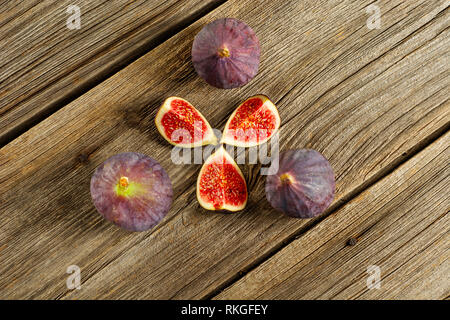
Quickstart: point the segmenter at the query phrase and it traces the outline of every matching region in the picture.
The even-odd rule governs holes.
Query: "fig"
[[[277,131],[280,125],[280,118],[276,106],[271,102],[269,98],[263,95],[258,95],[249,98],[237,107],[226,123],[221,142],[223,143],[240,147],[252,147],[263,143],[269,140]]]
[[[281,152],[279,160],[279,169],[276,174],[267,176],[266,181],[265,189],[267,200],[274,208],[283,212],[289,216],[297,218],[311,218],[321,213],[330,205],[333,200],[335,191],[335,181],[333,169],[325,157],[320,153],[314,150],[308,149],[300,149]]]
[[[108,159],[96,169],[91,179],[90,190],[94,206],[103,217],[124,229],[130,231],[142,231],[150,229],[160,222],[167,213],[171,205],[173,192],[170,179],[163,167],[155,160],[143,154],[130,152],[114,155]]]
[[[177,97],[169,97],[164,101],[155,118],[155,123],[158,130],[163,137],[171,144],[182,147],[195,147],[210,144],[217,144],[217,139],[210,125],[202,114],[190,103],[184,99]]]
[[[192,48],[192,61],[195,69],[199,76],[203,78],[207,83],[218,88],[229,89],[239,87],[244,85],[254,78],[258,71],[260,56],[260,48],[259,41],[254,31],[245,23],[233,18],[222,18],[214,21],[208,24],[195,36]]]
[[[217,151],[210,155],[203,165],[199,174],[197,181],[197,198],[201,206],[208,210],[219,210],[238,211],[244,209],[247,202],[247,188],[245,179],[241,171],[233,159],[223,147],[222,145]]]

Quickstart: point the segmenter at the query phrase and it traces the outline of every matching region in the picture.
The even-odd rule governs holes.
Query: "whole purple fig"
[[[129,231],[142,231],[147,230],[158,224],[167,213],[171,205],[173,192],[171,182],[166,172],[156,160],[142,154],[131,152],[114,155],[108,159],[96,169],[91,179],[90,189],[93,202],[97,210],[104,218]]]
[[[260,55],[260,48],[259,41],[254,31],[245,23],[236,19],[230,18],[222,18],[214,21],[205,26],[195,37],[192,48],[192,59],[195,70],[207,83],[216,87],[227,89],[239,87],[244,85],[254,78],[258,71]]]
[[[267,176],[265,190],[267,199],[274,208],[283,212],[289,216],[297,218],[311,218],[321,213],[330,205],[334,198],[335,190],[335,179],[333,170],[330,164],[324,156],[315,150],[307,149],[301,149],[297,150],[291,150],[281,153],[279,159],[279,169],[276,174]]]

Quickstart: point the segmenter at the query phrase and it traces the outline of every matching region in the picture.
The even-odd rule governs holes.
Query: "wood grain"
[[[447,278],[450,271],[449,255],[450,237],[450,222],[449,218],[450,200],[448,189],[450,182],[450,132],[434,143],[320,223],[220,294],[215,299],[443,299],[450,294],[450,283]],[[367,282],[369,275],[367,268],[371,265],[379,266],[381,273],[380,289],[368,289]],[[356,239],[355,245],[349,245],[349,239]]]
[[[88,1],[41,1],[7,1],[2,4],[0,15],[0,144],[1,146],[26,128],[40,120],[124,66],[210,10],[224,1],[211,0],[165,1],[124,0],[106,1],[102,0]],[[67,8],[75,3],[81,10],[81,30],[70,30],[65,23],[73,13],[66,13]]]
[[[203,298],[233,280],[242,271],[257,263],[291,237],[312,223],[287,218],[269,208],[263,193],[264,178],[258,174],[259,166],[241,166],[247,177],[251,192],[247,210],[237,214],[211,214],[200,209],[195,198],[195,183],[199,165],[174,165],[170,159],[171,147],[159,136],[153,122],[157,107],[167,96],[176,95],[184,97],[198,107],[214,127],[221,129],[236,105],[246,97],[258,93],[264,93],[277,103],[282,120],[281,149],[308,147],[317,149],[330,159],[337,176],[337,195],[333,208],[355,191],[397,165],[402,159],[448,127],[449,107],[446,90],[448,86],[448,11],[445,0],[434,3],[394,1],[383,2],[383,29],[370,31],[366,26],[366,7],[371,1],[286,1],[282,4],[269,1],[256,2],[248,0],[228,2],[74,101],[0,150],[0,199],[2,210],[0,237],[2,261],[0,268],[0,297],[41,298]],[[151,155],[166,168],[175,188],[175,200],[169,215],[151,232],[132,234],[120,230],[102,220],[91,204],[88,181],[95,167],[115,152],[136,151]],[[237,90],[221,90],[210,87],[197,77],[190,62],[190,48],[194,36],[205,23],[224,16],[233,16],[248,22],[260,37],[262,48],[261,71],[249,85]],[[71,291],[66,288],[66,267],[73,264],[80,266],[82,273],[82,290]]]

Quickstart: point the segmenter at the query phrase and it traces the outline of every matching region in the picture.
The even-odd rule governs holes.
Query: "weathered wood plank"
[[[151,48],[155,46],[174,32],[180,30],[206,12],[223,2],[215,0],[164,1],[124,0],[105,1],[100,0],[90,1],[7,1],[2,4],[0,17],[0,146],[26,128],[47,115],[71,99],[75,98],[82,92],[96,84]],[[80,8],[81,18],[81,29],[70,30],[66,25],[66,21],[74,12],[67,13],[67,7],[75,4]]]
[[[448,187],[450,183],[450,132],[434,143],[330,216],[214,298],[219,299],[443,299],[450,294],[450,283],[447,278],[450,271],[449,255],[450,235],[449,211],[450,207],[450,197],[448,193]],[[371,264],[380,267],[380,288],[368,289],[367,280],[372,273],[366,270]],[[349,245],[348,239],[357,240],[355,245]]]
[[[0,297],[82,298],[87,297],[130,298],[197,298],[206,296],[270,252],[309,223],[287,218],[269,208],[263,193],[264,178],[257,174],[258,166],[242,167],[250,181],[251,196],[248,207],[244,212],[232,215],[211,214],[201,210],[195,200],[195,182],[199,165],[174,165],[169,159],[170,147],[159,136],[152,122],[157,108],[167,95],[180,95],[194,103],[215,127],[221,128],[239,101],[252,94],[263,92],[276,101],[282,118],[281,148],[308,147],[321,151],[329,158],[337,174],[337,203],[365,183],[374,179],[447,125],[449,112],[446,90],[448,83],[448,13],[445,0],[437,3],[392,1],[383,3],[383,29],[367,30],[365,7],[370,2],[332,1],[286,1],[282,5],[270,1],[257,3],[249,0],[227,3],[59,111],[0,150],[0,199],[3,209],[0,224],[3,263],[0,267]],[[92,206],[89,194],[89,178],[96,166],[112,154],[125,151],[140,151],[158,159],[167,170],[175,187],[175,202],[167,218],[152,232],[133,234],[126,233],[103,221]],[[227,91],[211,88],[196,76],[190,61],[190,46],[194,36],[206,22],[222,16],[234,16],[248,22],[257,32],[262,44],[262,60],[260,73],[250,84],[241,89]],[[67,265],[80,265],[82,272],[82,290],[71,292],[65,286]]]

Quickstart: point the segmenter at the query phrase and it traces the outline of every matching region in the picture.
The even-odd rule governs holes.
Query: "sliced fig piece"
[[[260,45],[255,33],[248,25],[241,21],[231,18],[222,18],[214,21],[206,25],[195,37],[192,48],[192,59],[195,70],[208,84],[220,88],[227,89],[239,87],[244,85],[254,78],[258,71],[260,56]]]
[[[164,102],[160,108],[156,116],[155,121],[156,126],[161,135],[170,143],[175,146],[190,148],[210,144],[217,144],[217,139],[210,125],[202,114],[190,103],[184,99],[177,97],[169,97]]]
[[[197,198],[201,206],[208,210],[219,210],[238,211],[244,209],[246,205],[248,196],[246,182],[244,177],[241,171],[233,159],[223,147],[222,145],[217,151],[208,157],[202,167],[197,180]]]
[[[279,169],[277,174],[267,176],[265,190],[267,199],[274,208],[283,212],[289,216],[299,218],[311,218],[320,214],[330,205],[333,200],[335,192],[335,178],[333,170],[330,164],[322,154],[314,150],[308,149],[301,149],[282,152],[279,159]]]
[[[221,142],[223,143],[240,147],[250,147],[265,143],[267,141],[276,133],[280,125],[280,118],[276,107],[267,96],[262,95],[258,95],[249,98],[245,101],[233,112],[225,126]]]
[[[90,183],[90,190],[93,202],[97,210],[104,218],[129,231],[142,231],[147,230],[159,223],[168,212],[171,205],[173,192],[171,182],[166,172],[157,161],[143,154],[129,152],[115,155],[109,158],[95,170]]]

